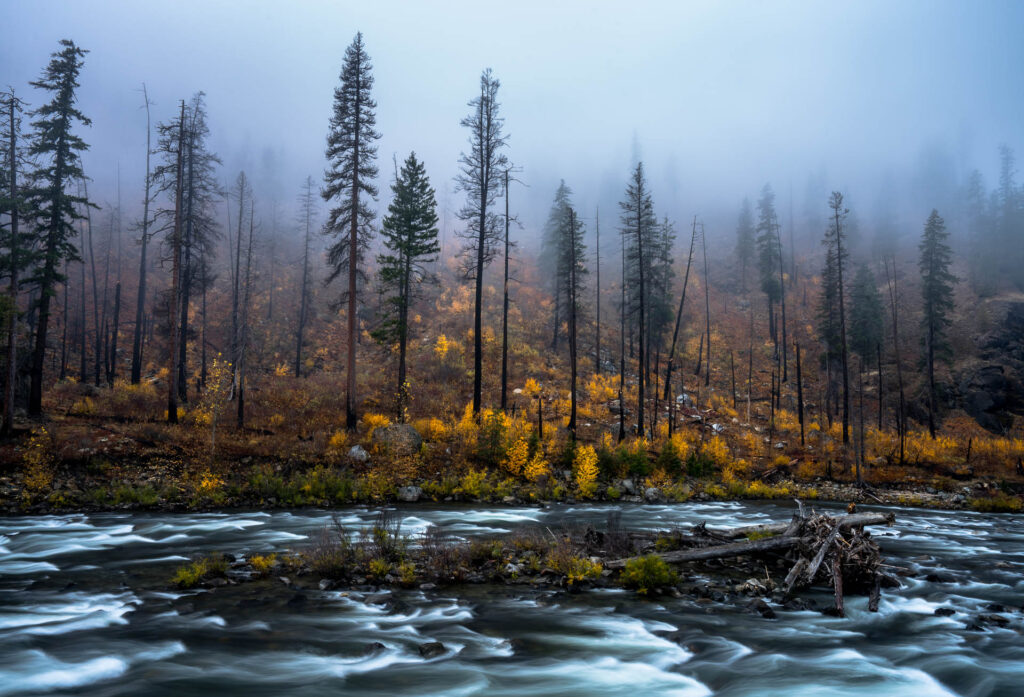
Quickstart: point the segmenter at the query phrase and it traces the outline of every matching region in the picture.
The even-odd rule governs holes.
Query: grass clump
[[[1020,512],[1024,507],[1024,503],[1020,497],[1009,495],[1003,492],[998,492],[995,496],[984,498],[977,498],[971,499],[970,504],[971,508],[977,511],[984,512]]]
[[[675,585],[678,580],[678,576],[668,565],[665,561],[658,556],[653,554],[628,560],[620,576],[620,583],[627,588],[634,589],[639,595],[648,595],[657,588]]]
[[[273,553],[268,555],[260,555],[254,554],[249,559],[254,574],[260,577],[264,577],[268,575],[276,563],[277,559],[277,555]]]
[[[188,564],[179,567],[172,579],[172,583],[179,588],[184,589],[194,588],[204,581],[212,578],[225,576],[227,569],[227,561],[222,555],[211,555],[197,558]]]

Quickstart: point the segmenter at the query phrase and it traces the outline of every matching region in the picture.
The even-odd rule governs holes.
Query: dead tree
[[[143,351],[143,334],[144,314],[147,285],[147,252],[149,237],[148,229],[149,223],[149,204],[151,199],[150,190],[151,185],[150,164],[151,140],[150,111],[150,104],[145,84],[143,82],[144,103],[146,110],[147,131],[146,158],[146,172],[144,192],[143,215],[141,223],[140,258],[137,301],[136,305],[135,324],[133,335],[133,345],[131,379],[131,384],[136,385],[140,383]]]
[[[185,124],[184,115],[185,111],[184,100],[181,100],[177,147],[174,225],[172,233],[172,279],[168,310],[168,329],[169,343],[168,370],[168,402],[167,417],[168,423],[178,424],[177,405],[177,386],[175,378],[175,371],[177,364],[178,344],[178,325],[180,284],[182,255],[182,220],[183,170],[182,166]]]
[[[696,216],[694,216],[691,235],[691,242],[689,248],[687,263],[679,305],[677,311],[674,330],[667,362],[664,395],[665,400],[670,399],[672,371],[674,366],[674,358],[685,301],[687,287],[693,256],[696,237]]]

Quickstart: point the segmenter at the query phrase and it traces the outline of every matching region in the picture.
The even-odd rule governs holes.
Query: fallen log
[[[707,533],[722,537],[733,539],[750,536],[773,535],[783,534],[790,527],[791,523],[772,523],[746,526],[728,529],[707,529]],[[873,525],[890,525],[895,522],[895,513],[868,512],[847,515],[836,518],[842,531],[852,528]]]
[[[723,539],[734,539],[743,537],[753,536],[757,538],[691,549],[653,553],[667,563],[680,563],[733,557],[792,548],[801,542],[801,537],[796,532],[800,529],[791,523],[785,523],[756,525],[724,530],[712,530],[704,528],[703,524],[695,527],[702,532]],[[858,513],[835,518],[835,534],[831,538],[830,543],[840,531],[868,525],[891,524],[895,519],[894,513]],[[624,568],[626,562],[637,557],[607,561],[603,567],[613,570]],[[814,566],[816,572],[821,559]]]
[[[777,535],[753,540],[747,540],[716,545],[694,549],[665,552],[654,554],[667,563],[680,563],[694,561],[702,561],[786,549],[795,546],[801,542],[801,537]],[[626,563],[637,556],[625,559],[613,560],[603,564],[606,569],[623,569]]]

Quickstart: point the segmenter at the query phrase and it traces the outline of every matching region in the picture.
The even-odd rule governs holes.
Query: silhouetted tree
[[[876,354],[878,346],[884,338],[882,302],[874,274],[866,264],[861,264],[857,270],[850,288],[851,302],[849,336],[849,348],[860,357],[862,366]]]
[[[56,284],[65,281],[61,269],[64,260],[78,260],[78,251],[71,242],[74,221],[82,217],[76,206],[90,206],[87,197],[72,195],[67,190],[71,183],[84,178],[80,156],[89,146],[72,131],[75,121],[87,126],[92,122],[76,108],[75,90],[79,86],[77,81],[86,52],[69,40],[60,41],[61,49],[53,54],[40,79],[29,84],[51,94],[51,101],[33,112],[35,133],[29,153],[41,162],[32,191],[32,200],[36,221],[35,242],[41,253],[41,260],[32,280],[39,288],[35,337],[30,375],[29,416],[40,416],[42,411],[42,387],[50,312],[50,303]]]
[[[308,317],[309,305],[309,293],[310,251],[312,224],[315,211],[312,177],[307,177],[303,190],[299,197],[300,215],[300,222],[303,226],[303,254],[300,293],[300,303],[296,334],[296,343],[295,372],[296,377],[301,377],[302,363],[303,336]]]
[[[756,252],[756,238],[751,204],[748,198],[743,199],[737,224],[735,254],[740,267],[740,289],[742,293],[747,293],[748,269],[753,262]]]
[[[480,93],[468,103],[472,110],[460,123],[470,130],[470,151],[459,156],[460,172],[456,179],[458,190],[466,192],[467,204],[459,211],[459,218],[468,224],[462,235],[468,241],[463,249],[464,271],[467,278],[475,282],[474,321],[474,379],[472,408],[474,415],[478,415],[481,408],[482,386],[482,327],[483,271],[493,258],[500,235],[501,217],[490,211],[502,189],[499,182],[509,162],[501,150],[507,143],[507,137],[502,132],[504,121],[499,115],[499,105],[497,98],[500,83],[487,68],[480,77]]]
[[[931,437],[935,437],[936,392],[935,387],[935,358],[947,356],[949,349],[946,332],[951,323],[950,315],[954,306],[953,287],[957,280],[949,270],[952,260],[952,252],[946,241],[948,237],[944,222],[937,211],[933,209],[925,225],[919,248],[919,268],[922,278],[922,296],[923,306],[922,325],[926,363],[928,375],[929,409],[929,430]]]
[[[364,273],[361,264],[369,243],[373,214],[367,200],[376,200],[377,189],[372,182],[378,173],[375,163],[377,148],[374,142],[381,136],[374,128],[376,103],[371,96],[373,82],[371,61],[365,50],[361,32],[356,37],[347,49],[341,75],[341,85],[335,89],[333,111],[330,124],[326,154],[330,166],[325,172],[322,196],[326,202],[337,201],[337,205],[330,209],[324,231],[337,240],[328,249],[328,259],[331,269],[326,282],[331,282],[343,273],[347,276],[348,288],[343,300],[347,299],[347,357],[346,426],[349,431],[355,430],[357,424],[356,405],[357,278]]]
[[[767,299],[770,337],[773,341],[778,342],[774,306],[780,299],[782,290],[779,278],[781,253],[776,227],[775,194],[770,184],[765,184],[758,202],[758,220],[756,228],[760,286]]]

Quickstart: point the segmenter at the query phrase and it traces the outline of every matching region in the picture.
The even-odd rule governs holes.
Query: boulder
[[[648,487],[643,491],[644,498],[647,502],[656,503],[663,501],[664,497],[661,491],[656,487]]]
[[[419,645],[418,650],[421,656],[426,659],[430,659],[439,656],[446,652],[446,647],[440,642],[435,641],[433,642],[429,642]]]
[[[423,441],[422,437],[411,424],[392,424],[392,425],[375,428],[370,441],[391,455],[400,456],[406,456],[415,454],[419,451]]]
[[[422,489],[417,486],[405,486],[403,487],[399,487],[397,491],[397,497],[400,501],[407,502],[415,502],[419,500],[423,493]]]
[[[348,452],[348,458],[357,462],[364,463],[369,460],[369,453],[359,444],[352,446]]]

